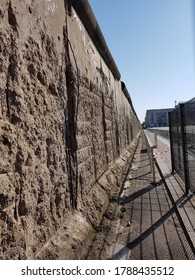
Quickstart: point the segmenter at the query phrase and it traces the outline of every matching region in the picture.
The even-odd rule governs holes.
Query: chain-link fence
[[[185,182],[186,193],[188,193],[189,189],[194,192],[195,190],[195,97],[193,99],[185,103],[179,104],[174,110],[169,113],[169,121],[170,139],[172,162],[172,171],[176,171]]]

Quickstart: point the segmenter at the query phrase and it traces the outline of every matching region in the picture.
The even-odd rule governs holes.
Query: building
[[[155,109],[147,110],[146,112],[145,123],[146,127],[164,127],[169,125],[169,120],[168,113],[174,109],[175,108],[169,108],[165,109]]]

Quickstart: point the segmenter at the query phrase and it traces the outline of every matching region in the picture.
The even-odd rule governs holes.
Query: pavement
[[[120,214],[120,219],[111,218],[112,215],[105,215],[102,223],[97,231],[97,234],[87,259],[133,260],[195,260],[195,196],[191,193],[185,196],[185,188],[177,175],[171,173],[171,162],[169,141],[157,136],[157,147],[153,150],[156,163],[153,171],[148,141],[143,133],[138,146],[136,152],[121,193],[116,205],[113,204],[113,209],[118,209],[116,213]],[[151,145],[153,145],[154,137],[149,131],[145,133]]]
[[[192,193],[190,191],[188,195],[185,194],[185,187],[184,183],[181,179],[177,173],[172,174],[171,159],[170,145],[170,141],[160,136],[157,136],[157,147],[154,151],[154,156],[156,159],[160,168],[166,184],[170,192],[178,211],[184,225],[189,236],[191,244],[194,248],[193,249],[195,252],[195,195]],[[147,137],[154,141],[154,134],[146,130]]]

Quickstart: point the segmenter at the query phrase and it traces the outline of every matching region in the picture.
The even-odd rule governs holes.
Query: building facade
[[[146,113],[145,121],[146,127],[164,127],[169,125],[169,120],[168,113],[174,109],[175,108],[169,108],[165,109],[155,109],[147,110]]]

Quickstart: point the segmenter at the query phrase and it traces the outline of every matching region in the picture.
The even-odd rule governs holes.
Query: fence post
[[[172,122],[171,112],[168,112],[169,118],[169,131],[170,147],[171,155],[171,159],[172,173],[174,173],[175,167],[174,162],[173,147],[173,142],[172,127],[173,123]]]
[[[156,185],[155,171],[155,167],[154,160],[153,150],[155,147],[156,146],[152,146],[151,148],[150,146],[150,154],[152,167],[153,177],[153,184]]]
[[[156,147],[157,149],[157,130],[155,130],[154,133],[154,144]]]
[[[189,188],[188,171],[187,165],[186,150],[186,146],[185,129],[184,130],[185,123],[185,119],[184,104],[180,104],[180,112],[181,124],[181,128],[182,144],[183,160],[184,173],[185,187],[185,193],[188,194],[189,192]]]
[[[151,182],[155,185],[156,185],[155,170],[154,157],[153,153],[153,149],[156,147],[149,137],[146,132],[146,130],[144,130],[145,138],[146,140],[148,153],[151,165],[151,171],[153,174],[153,182]]]

